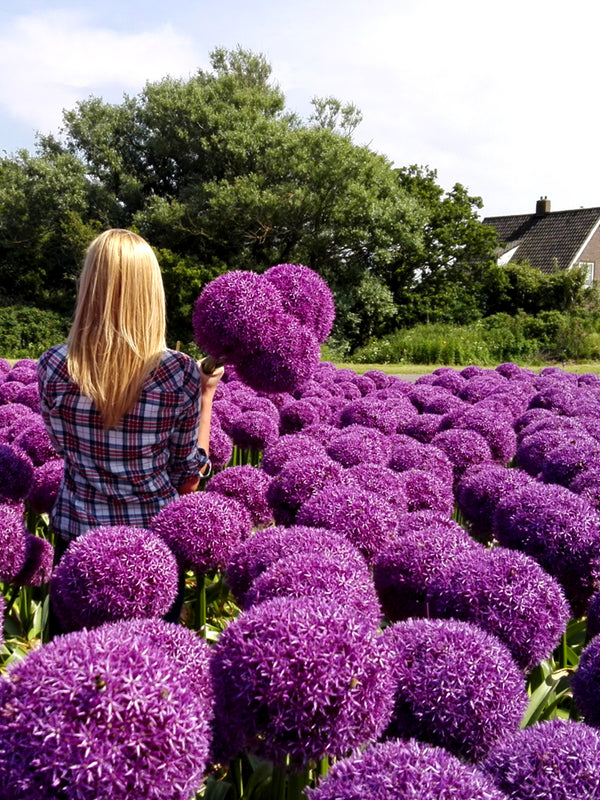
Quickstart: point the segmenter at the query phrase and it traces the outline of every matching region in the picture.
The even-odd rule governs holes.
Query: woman
[[[89,247],[80,279],[75,315],[67,344],[51,348],[39,358],[38,371],[42,415],[53,443],[65,461],[64,477],[51,517],[60,556],[70,540],[100,525],[130,525],[146,527],[161,507],[180,495],[197,489],[201,474],[209,474],[208,448],[213,396],[224,370],[206,376],[196,362],[184,354],[165,348],[165,297],[159,265],[149,244],[133,232],[114,228],[98,236]]]

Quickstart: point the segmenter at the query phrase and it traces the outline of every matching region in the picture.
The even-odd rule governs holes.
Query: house
[[[547,273],[579,266],[586,268],[586,285],[591,285],[593,281],[600,281],[600,207],[551,212],[549,199],[543,197],[537,201],[535,213],[531,214],[488,217],[483,219],[483,223],[496,229],[501,247],[498,256],[498,265],[505,265],[514,260],[527,260],[531,266]]]

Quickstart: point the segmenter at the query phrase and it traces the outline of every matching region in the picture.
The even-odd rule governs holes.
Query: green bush
[[[53,345],[66,341],[68,330],[70,324],[68,319],[55,312],[41,310],[37,308],[26,306],[6,306],[0,308],[0,356],[7,358],[38,358],[40,354]]]

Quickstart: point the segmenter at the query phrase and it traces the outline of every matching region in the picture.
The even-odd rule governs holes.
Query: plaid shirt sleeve
[[[210,463],[206,452],[197,445],[198,431],[201,407],[201,379],[199,366],[191,359],[184,373],[184,384],[182,388],[186,399],[177,418],[170,437],[169,446],[170,455],[167,470],[174,486],[181,486],[183,482],[189,478],[198,476],[201,468],[206,464]]]

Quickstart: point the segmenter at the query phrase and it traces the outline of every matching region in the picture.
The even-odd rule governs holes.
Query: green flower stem
[[[196,628],[201,637],[206,638],[207,603],[206,602],[206,582],[204,573],[197,571],[196,574]]]
[[[309,772],[309,768],[303,771],[289,774],[287,784],[287,800],[303,800],[304,796],[304,790],[309,784],[310,775]]]

